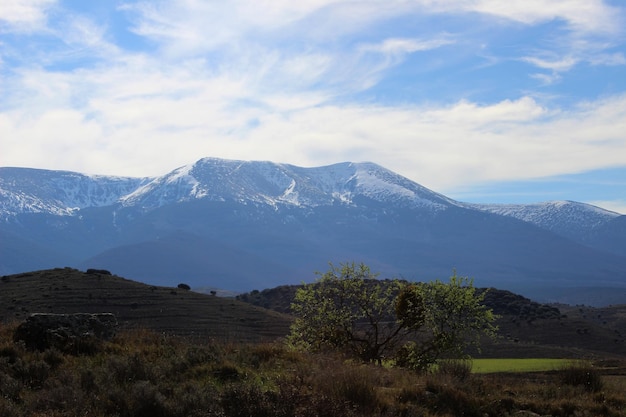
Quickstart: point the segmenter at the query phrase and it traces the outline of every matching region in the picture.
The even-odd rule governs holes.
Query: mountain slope
[[[464,206],[515,218],[535,225],[543,229],[553,232],[582,244],[595,246],[594,237],[611,222],[621,215],[592,205],[570,201],[550,201],[541,203],[529,204],[464,204]],[[619,245],[611,245],[610,251],[618,250]]]
[[[381,202],[415,206],[439,206],[444,207],[451,204],[450,200],[373,163],[345,163],[317,168],[302,168],[290,165],[265,162],[227,161],[206,157],[192,165],[182,167],[141,187],[121,200],[125,206],[139,206],[143,209],[154,209],[168,204],[199,199],[214,201],[235,201],[276,206],[283,205],[305,207],[313,207],[338,203],[351,204],[356,196],[366,197]]]
[[[286,335],[291,319],[284,315],[252,306],[236,300],[212,296],[177,288],[176,284],[171,287],[151,286],[114,275],[85,273],[71,268],[56,268],[5,276],[0,281],[0,322],[10,322],[22,320],[32,313],[114,313],[123,329],[144,328],[171,334],[197,337],[206,340],[213,338],[232,341],[252,341],[271,340]]]
[[[17,168],[0,167],[0,218],[5,219],[18,214],[31,213],[41,213],[59,215],[71,215],[82,208],[109,206],[116,203],[120,198],[136,189],[148,180],[147,178],[137,178],[102,176],[89,176],[72,172]]]
[[[592,246],[601,249],[626,257],[626,215],[622,215],[596,228],[591,235],[589,242]]]
[[[447,277],[455,267],[460,274],[474,277],[480,285],[511,289],[523,294],[544,293],[543,289],[588,286],[612,288],[626,287],[626,231],[618,214],[572,201],[513,206],[476,205],[454,201],[373,163],[342,163],[324,167],[306,168],[269,162],[237,161],[206,158],[157,178],[90,177],[75,173],[9,168],[0,169],[0,233],[10,241],[0,246],[0,265],[5,274],[52,266],[98,267],[156,284],[171,284],[176,280],[187,280],[191,285],[243,291],[313,279],[315,270],[325,270],[328,262],[363,261],[384,276],[424,280]],[[37,263],[33,269],[27,266],[49,256],[58,260],[58,264]],[[20,264],[8,259],[22,255]],[[34,248],[28,256],[28,243]]]

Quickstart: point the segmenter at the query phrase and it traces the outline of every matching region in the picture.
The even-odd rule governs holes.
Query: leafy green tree
[[[340,350],[351,354],[365,361],[380,363],[384,357],[395,357],[399,365],[419,369],[425,368],[443,354],[458,355],[470,344],[477,344],[480,333],[493,334],[496,329],[493,325],[494,315],[481,303],[485,294],[477,295],[471,280],[454,275],[447,284],[439,281],[423,284],[412,284],[398,280],[378,280],[366,265],[350,263],[337,267],[333,266],[314,283],[305,285],[296,292],[292,310],[296,317],[287,341],[297,348],[313,351]]]
[[[479,348],[481,335],[495,337],[497,328],[494,324],[495,317],[491,309],[487,308],[483,303],[486,292],[477,293],[471,279],[456,276],[456,271],[447,284],[438,280],[432,282],[405,285],[398,297],[396,303],[396,318],[415,331],[415,339],[408,342],[398,352],[397,361],[399,365],[416,369],[425,369],[443,355],[462,358],[467,347],[472,346]]]
[[[336,267],[330,264],[330,270],[314,283],[305,285],[297,291],[292,306],[292,311],[296,317],[288,340],[294,345],[305,350],[322,351],[331,349],[347,351],[365,361],[375,361],[380,362],[385,354],[394,351],[404,328],[403,324],[395,319],[394,305],[391,301],[399,294],[403,284],[396,280],[383,282],[376,280],[377,275],[372,273],[367,265],[350,263]]]

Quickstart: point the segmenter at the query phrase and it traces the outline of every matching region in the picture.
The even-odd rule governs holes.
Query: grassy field
[[[570,359],[535,358],[505,358],[493,359],[474,359],[472,362],[472,372],[481,374],[488,373],[511,372],[533,372],[559,370],[576,363]]]

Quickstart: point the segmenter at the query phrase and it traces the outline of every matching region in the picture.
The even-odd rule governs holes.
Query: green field
[[[574,362],[570,359],[533,358],[525,359],[476,359],[472,360],[472,372],[477,373],[517,372],[531,372],[557,370],[568,366]]]

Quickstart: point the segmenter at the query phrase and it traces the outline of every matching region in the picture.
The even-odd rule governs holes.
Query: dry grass
[[[57,268],[2,277],[0,281],[0,322],[22,321],[32,313],[114,313],[124,329],[141,328],[205,340],[212,338],[237,342],[258,342],[275,339],[288,334],[291,317],[235,300],[202,294],[178,288],[151,286],[113,275],[89,274],[70,268]]]
[[[626,411],[624,363],[613,361],[610,367],[592,370],[601,383],[594,389],[569,378],[565,372],[518,374],[470,375],[465,367],[448,364],[438,373],[419,375],[404,370],[352,363],[333,355],[311,355],[290,351],[278,343],[246,344],[191,341],[146,330],[125,331],[90,355],[71,355],[52,350],[41,352],[30,351],[12,341],[13,325],[1,325],[0,330],[0,417],[49,416],[84,416],[93,417],[116,416],[303,416],[507,416],[525,410],[542,415],[563,416],[624,416]]]

